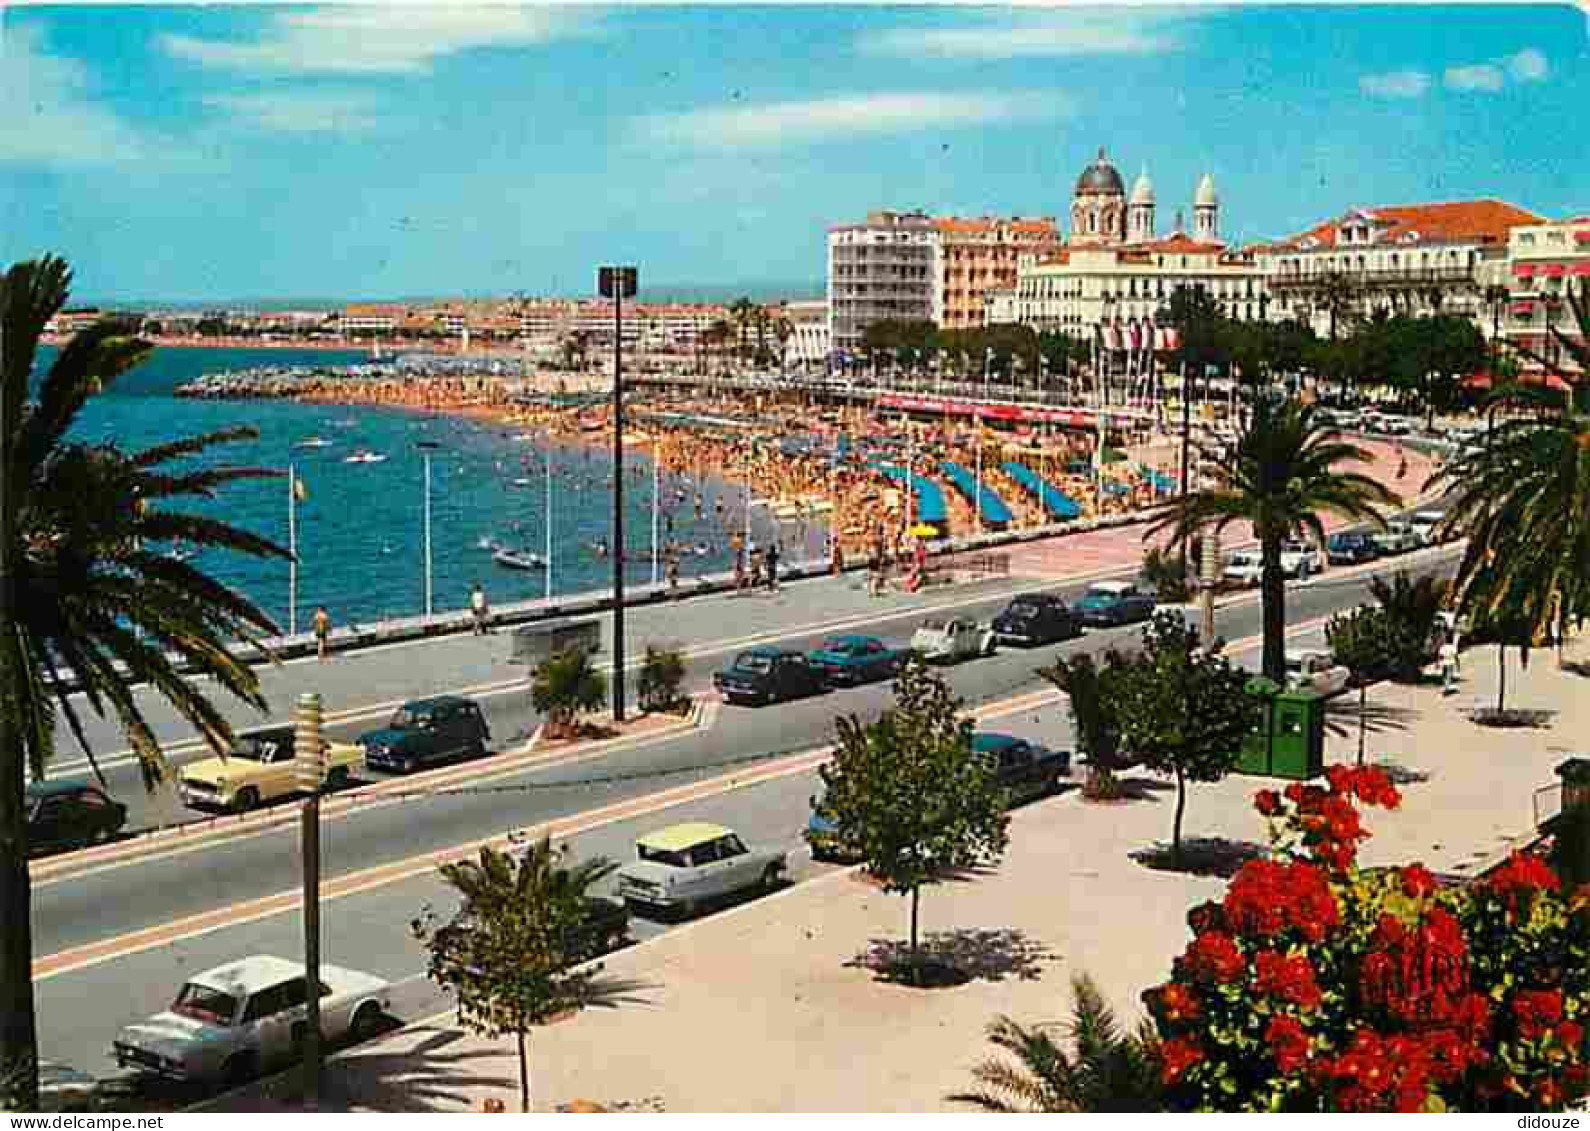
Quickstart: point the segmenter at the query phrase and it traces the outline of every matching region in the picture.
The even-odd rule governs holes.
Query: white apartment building
[[[934,320],[937,234],[933,220],[923,212],[871,212],[864,223],[835,226],[828,231],[827,295],[831,349],[849,354],[860,350],[866,326],[879,321],[929,321]]]
[[[786,344],[786,363],[793,366],[825,363],[831,351],[828,306],[825,300],[790,301],[783,306],[783,316],[789,320],[792,333]]]
[[[1416,315],[1455,313],[1471,317],[1489,334],[1493,323],[1484,290],[1505,274],[1510,232],[1516,227],[1542,224],[1542,217],[1497,199],[1354,209],[1290,239],[1252,249],[1275,301],[1271,314],[1304,319],[1322,336],[1330,331],[1330,313],[1322,298],[1322,282],[1336,274],[1350,280],[1355,298],[1351,314],[1365,317],[1379,310]]]
[[[1579,327],[1566,302],[1566,294],[1590,295],[1590,214],[1562,221],[1516,226],[1509,233],[1506,270],[1499,288],[1488,293],[1499,300],[1505,290],[1505,301],[1492,304],[1485,319],[1487,334],[1496,328],[1505,339],[1519,343],[1548,361],[1572,372],[1571,360],[1549,332],[1552,327],[1571,339],[1579,337]]]

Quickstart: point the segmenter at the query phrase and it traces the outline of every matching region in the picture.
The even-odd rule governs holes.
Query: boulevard
[[[621,742],[586,756],[509,770],[486,758],[433,794],[417,779],[412,796],[329,807],[322,835],[325,960],[371,971],[400,984],[394,1011],[407,1020],[433,1013],[443,1004],[419,977],[423,958],[406,925],[428,902],[446,907],[451,897],[434,872],[437,860],[472,851],[481,840],[546,826],[579,855],[631,856],[636,835],[684,819],[707,819],[729,824],[755,845],[787,849],[795,883],[829,870],[811,862],[800,838],[821,757],[838,713],[872,716],[889,703],[890,686],[879,683],[761,710],[711,705],[703,711],[704,728],[680,735]],[[297,954],[301,931],[295,887],[300,868],[296,824],[289,821],[251,833],[195,832],[192,841],[146,851],[134,841],[80,866],[68,855],[35,864],[34,949],[43,1056],[101,1074],[112,1070],[105,1051],[119,1026],[162,1009],[187,974],[250,953]],[[851,600],[848,629],[903,641],[930,608],[989,618],[1016,588],[1041,588],[1073,599],[1087,582],[1011,581],[978,584],[965,592],[869,599],[829,580],[786,589],[780,597],[712,598],[649,611],[690,621],[698,630],[685,686],[696,693],[742,643],[711,636],[756,622],[781,643],[807,649],[829,630],[811,626],[816,607],[831,624]],[[1069,750],[1072,735],[1063,702],[1034,671],[1056,656],[1131,646],[1139,628],[1093,631],[1055,648],[1011,649],[946,670],[949,681],[971,709],[989,712],[981,724]],[[401,649],[328,663],[290,665],[269,674],[283,680],[351,679],[356,669],[368,701],[477,685],[503,670],[508,641],[499,636],[428,643],[423,668]],[[1366,582],[1375,572],[1445,570],[1459,551],[1444,546],[1288,586],[1291,645],[1319,642],[1325,617],[1367,600]],[[1256,667],[1260,615],[1256,593],[1222,598],[1216,625],[1239,661]],[[506,734],[528,735],[535,723],[523,689],[482,699],[501,748]],[[642,939],[667,928],[636,919],[632,934]]]

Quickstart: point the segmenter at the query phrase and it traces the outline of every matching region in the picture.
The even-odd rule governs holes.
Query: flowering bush
[[[1200,904],[1187,915],[1193,938],[1173,966],[1171,980],[1143,995],[1163,1042],[1162,1073],[1172,1107],[1227,1111],[1478,1111],[1558,1109],[1587,1093],[1586,1017],[1590,1014],[1590,887],[1567,897],[1552,870],[1534,855],[1518,854],[1483,880],[1463,888],[1443,887],[1421,863],[1377,872],[1357,869],[1357,848],[1370,835],[1360,821],[1361,806],[1397,808],[1401,796],[1380,769],[1332,766],[1324,785],[1300,784],[1257,793],[1254,806],[1270,823],[1272,853],[1242,866],[1221,901]]]

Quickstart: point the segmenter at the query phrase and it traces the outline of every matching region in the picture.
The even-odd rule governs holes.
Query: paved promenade
[[[869,947],[897,943],[906,928],[906,904],[863,884],[851,870],[824,875],[769,898],[704,919],[608,958],[608,973],[638,984],[635,1003],[594,1011],[535,1033],[531,1045],[538,1110],[584,1098],[615,1108],[679,1111],[928,1111],[945,1109],[944,1095],[968,1084],[967,1069],[986,1054],[982,1028],[998,1012],[1029,1022],[1063,1019],[1069,1012],[1067,984],[1072,971],[1088,971],[1124,1019],[1136,1019],[1140,990],[1162,979],[1186,939],[1185,910],[1223,890],[1223,881],[1147,870],[1129,855],[1168,836],[1173,793],[1151,788],[1146,800],[1107,806],[1087,804],[1075,792],[1022,809],[1013,818],[1011,847],[999,869],[974,881],[930,889],[922,899],[924,939],[953,950],[978,971],[971,983],[952,990],[920,991],[877,982],[860,962]],[[1440,874],[1471,874],[1531,837],[1534,798],[1590,719],[1584,676],[1557,669],[1549,653],[1537,652],[1521,673],[1515,652],[1508,660],[1509,703],[1554,712],[1548,729],[1500,732],[1468,722],[1466,708],[1495,699],[1496,650],[1484,647],[1465,653],[1461,693],[1444,697],[1436,686],[1374,688],[1370,702],[1402,716],[1402,728],[1371,734],[1369,759],[1389,765],[1403,785],[1404,805],[1394,814],[1372,809],[1362,862],[1373,865],[1421,860]],[[489,1097],[517,1103],[511,1041],[489,1042],[463,1033],[443,1014],[335,1059],[327,1074],[328,1107],[344,1110],[471,1110]],[[1254,842],[1264,833],[1249,802],[1259,780],[1237,777],[1191,790],[1186,833]],[[1328,740],[1330,761],[1351,761],[1357,734],[1349,728]],[[278,1105],[257,1097],[218,1104],[229,1109],[270,1110]],[[1590,648],[1582,640],[1569,648],[1569,660]]]

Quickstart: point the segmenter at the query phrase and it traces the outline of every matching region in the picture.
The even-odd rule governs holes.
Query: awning
[[[1572,265],[1570,273],[1575,276],[1590,276],[1590,262],[1580,262]]]
[[[1519,263],[1514,265],[1513,270],[1514,275],[1518,277],[1530,277],[1534,275],[1536,270],[1536,265],[1532,263]]]
[[[1576,242],[1580,244],[1590,244],[1590,229],[1576,231],[1575,236]]]
[[[1545,275],[1552,277],[1558,277],[1564,275],[1566,269],[1564,264],[1555,263],[1545,265],[1544,270]]]
[[[1515,304],[1512,309],[1513,314],[1532,314],[1534,307],[1533,303],[1526,302]]]

